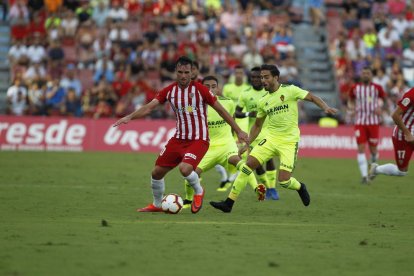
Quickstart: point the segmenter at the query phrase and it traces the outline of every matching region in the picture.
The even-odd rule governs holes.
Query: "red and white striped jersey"
[[[350,91],[350,97],[355,103],[355,125],[380,125],[380,116],[376,114],[376,111],[379,107],[379,100],[381,97],[384,101],[386,97],[385,92],[380,85],[370,82],[372,83],[367,84],[359,83],[353,85]]]
[[[207,141],[209,141],[207,118],[207,110],[206,108],[207,104],[212,105],[216,102],[217,98],[208,88],[197,82],[191,81],[188,87],[184,89],[180,88],[176,81],[175,82],[161,90],[155,98],[161,103],[168,101],[175,113],[176,119],[176,132],[174,137],[178,139],[191,140],[197,140],[201,139]]]
[[[412,88],[404,94],[402,98],[399,100],[398,105],[404,112],[402,115],[402,120],[405,126],[409,129],[412,134],[414,134],[414,88]],[[393,137],[394,137],[401,141],[405,139],[402,131],[396,126],[393,131]]]

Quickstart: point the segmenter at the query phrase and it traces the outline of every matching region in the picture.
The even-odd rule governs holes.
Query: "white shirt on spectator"
[[[9,50],[9,51],[8,55],[14,59],[19,59],[23,56],[27,56],[28,54],[28,50],[26,46],[24,45],[13,45]]]
[[[351,39],[346,42],[346,50],[348,54],[350,59],[353,60],[357,59],[359,57],[366,57],[366,48],[363,40],[361,39],[360,39],[357,41]]]
[[[388,48],[392,46],[393,42],[400,39],[397,31],[393,29],[390,30],[387,28],[389,27],[385,27],[381,29],[378,34],[378,38],[381,46],[384,47]],[[388,36],[387,37],[387,33],[388,29],[389,31]]]
[[[384,91],[387,91],[387,85],[389,81],[389,77],[388,76],[384,74],[382,77],[377,76],[373,77],[372,82],[373,82],[379,85],[383,88]]]
[[[45,78],[47,74],[47,73],[44,67],[41,65],[36,69],[35,65],[31,65],[28,69],[24,74],[24,78],[27,79],[32,79],[38,77]]]
[[[397,31],[400,36],[402,36],[406,28],[410,27],[410,23],[404,18],[395,18],[393,19],[392,20],[392,25],[396,31]]]
[[[11,108],[12,114],[17,115],[23,115],[24,111],[25,110],[27,106],[26,99],[27,95],[27,91],[25,87],[21,86],[18,87],[14,85],[7,90],[7,96],[11,103]],[[19,93],[21,93],[21,100],[19,100]]]
[[[264,62],[262,56],[258,53],[256,53],[248,52],[243,55],[242,64],[247,68],[251,68],[257,66],[261,66]]]
[[[414,67],[414,49],[410,48],[406,48],[403,52],[403,65],[409,67]]]
[[[114,20],[119,20],[126,21],[128,18],[128,14],[126,10],[126,9],[119,7],[121,8],[117,8],[119,9],[112,8],[109,10],[108,17]]]
[[[41,62],[45,57],[46,59],[46,52],[44,47],[40,45],[31,45],[28,49],[28,55],[32,63],[36,63]]]
[[[103,59],[99,59],[95,64],[95,70],[102,70],[103,68],[104,61]],[[111,71],[114,71],[114,65],[113,61],[109,60],[107,60],[107,69]]]
[[[112,41],[119,41],[119,40],[123,41],[127,41],[129,38],[129,32],[125,29],[118,29],[114,28],[116,29],[112,29],[109,34],[109,39]]]

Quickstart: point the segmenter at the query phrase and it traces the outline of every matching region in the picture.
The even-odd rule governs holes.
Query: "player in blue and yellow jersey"
[[[241,93],[236,107],[235,118],[249,118],[248,131],[250,131],[256,120],[258,101],[268,93],[263,87],[260,74],[261,70],[260,67],[255,67],[250,70],[250,80],[251,86]],[[274,165],[273,158],[266,161],[266,171],[261,164],[256,170],[256,173],[260,182],[266,185],[266,199],[278,200],[279,196],[275,187],[276,183],[276,177],[277,173]],[[265,120],[262,131],[255,141],[250,141],[250,150],[265,137],[267,120]]]
[[[219,164],[231,171],[235,171],[239,168],[242,168],[245,163],[238,155],[238,148],[233,136],[230,125],[226,123],[214,109],[208,108],[207,120],[210,139],[210,143],[208,151],[199,164],[196,169],[196,173],[200,176],[202,172],[208,171],[216,165]],[[206,86],[213,93],[217,95],[219,91],[218,82],[217,78],[213,76],[207,76],[202,80],[202,84]],[[230,114],[235,113],[235,104],[231,99],[218,95],[217,99]],[[185,185],[186,195],[184,201],[184,207],[187,208],[191,205],[194,190],[186,181]],[[250,179],[247,181],[251,181],[256,185],[251,187],[256,190],[259,200],[264,198],[263,190],[265,190],[264,184],[258,184],[256,180],[253,181]]]
[[[259,101],[257,117],[255,123],[250,131],[249,140],[254,141],[260,133],[264,122],[267,117],[268,120],[266,138],[262,139],[252,150],[249,155],[247,161],[240,170],[241,172],[236,179],[229,195],[225,201],[217,202],[209,202],[213,207],[225,212],[231,212],[234,203],[241,192],[251,178],[252,173],[257,167],[276,155],[280,158],[278,181],[282,187],[297,191],[304,205],[307,206],[310,204],[310,197],[305,184],[291,176],[296,164],[300,131],[298,125],[298,107],[297,103],[300,99],[312,102],[328,114],[335,114],[337,110],[329,106],[320,98],[307,91],[293,85],[285,85],[279,83],[279,77],[280,73],[276,65],[261,65],[261,79],[264,87],[269,93]],[[246,151],[247,147],[246,145],[240,152]]]

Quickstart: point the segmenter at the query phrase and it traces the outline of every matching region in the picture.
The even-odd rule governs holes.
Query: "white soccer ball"
[[[167,194],[162,200],[162,208],[164,212],[171,214],[176,214],[180,212],[183,206],[183,200],[180,195],[176,194]]]

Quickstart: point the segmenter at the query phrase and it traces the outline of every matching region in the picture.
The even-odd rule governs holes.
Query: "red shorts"
[[[409,164],[410,159],[414,149],[414,145],[405,141],[406,140],[397,140],[397,138],[393,137],[392,138],[392,139],[394,147],[394,151],[395,161],[400,171],[407,168]]]
[[[166,167],[174,167],[183,162],[187,163],[193,166],[194,171],[206,153],[209,147],[209,143],[203,140],[183,140],[172,137],[168,142],[165,147],[160,153],[157,159],[155,164],[159,166]]]
[[[355,125],[354,130],[355,128],[355,135],[357,143],[358,144],[363,144],[367,143],[367,141],[370,146],[377,146],[379,141],[379,125]]]

